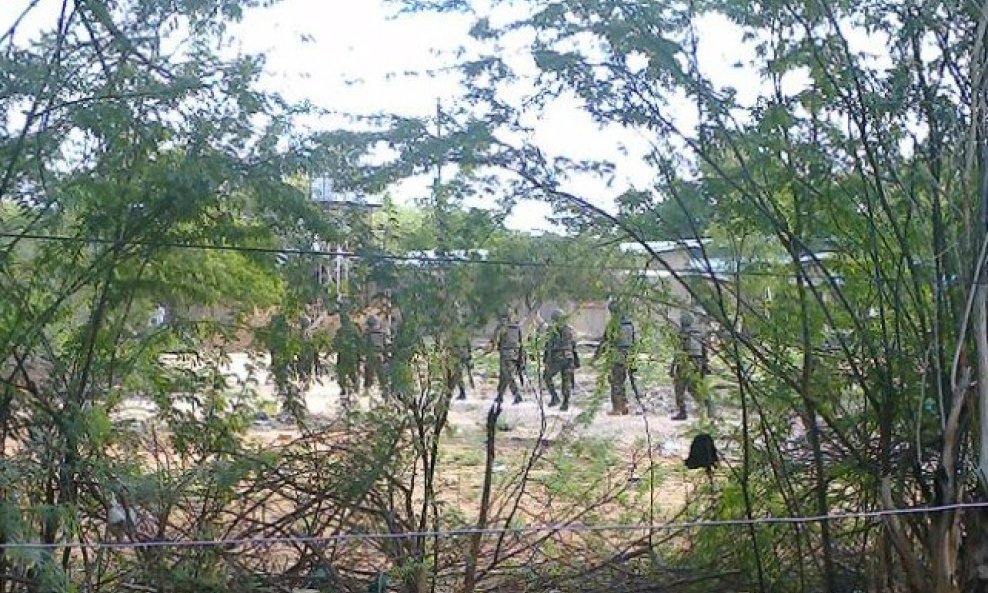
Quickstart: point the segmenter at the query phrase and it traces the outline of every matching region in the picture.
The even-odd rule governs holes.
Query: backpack
[[[555,352],[569,352],[574,348],[575,342],[575,338],[573,330],[569,325],[563,324],[556,328],[550,339],[551,345],[551,349]]]
[[[685,462],[687,469],[710,469],[717,466],[719,460],[718,453],[711,435],[704,433],[699,433],[693,440],[691,444],[689,454]]]
[[[633,347],[635,342],[635,329],[633,323],[629,320],[623,320],[620,324],[617,347],[621,350],[627,351]]]
[[[380,329],[374,329],[369,334],[369,341],[373,350],[378,351],[384,351],[386,344],[386,337],[384,331]]]
[[[512,350],[516,350],[520,348],[522,339],[521,331],[519,325],[516,323],[511,323],[506,326],[501,335],[498,346],[500,351]]]
[[[692,328],[684,330],[681,334],[682,347],[687,355],[694,358],[699,358],[704,355],[705,345],[698,331]]]

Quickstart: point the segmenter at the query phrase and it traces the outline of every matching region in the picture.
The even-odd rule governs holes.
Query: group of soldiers
[[[349,405],[349,398],[358,394],[360,388],[361,362],[363,366],[363,387],[365,391],[370,389],[375,383],[379,384],[383,394],[387,394],[389,382],[386,373],[387,332],[375,315],[368,315],[365,321],[366,327],[362,332],[345,310],[340,317],[340,326],[333,340],[333,349],[337,354],[336,369],[337,379],[341,392],[341,397],[345,405]]]
[[[708,417],[712,417],[714,413],[713,402],[706,390],[704,379],[710,372],[708,346],[709,333],[699,326],[690,313],[685,311],[680,315],[678,341],[670,371],[674,384],[674,394],[677,411],[672,420],[686,420],[688,416],[686,398],[687,393],[703,406]]]
[[[348,405],[350,396],[358,393],[361,362],[363,366],[363,387],[365,391],[377,383],[384,397],[388,397],[389,381],[387,374],[388,331],[374,315],[367,315],[362,332],[348,315],[341,315],[341,325],[334,339],[334,349],[337,353],[336,373],[344,404]],[[638,337],[632,318],[615,302],[610,305],[610,316],[604,334],[593,355],[594,362],[603,356],[608,365],[612,416],[630,414],[627,393],[627,384],[640,399],[636,376]],[[706,336],[689,312],[680,315],[677,346],[669,373],[673,379],[676,410],[673,420],[687,420],[687,393],[705,407],[709,415],[714,411],[704,391],[704,378],[709,372],[709,358]],[[555,309],[544,327],[544,344],[541,359],[543,369],[541,378],[550,396],[549,406],[565,411],[569,409],[575,382],[575,371],[581,367],[575,332],[561,309]],[[496,396],[499,403],[510,390],[515,404],[522,402],[519,380],[524,381],[527,357],[521,324],[507,310],[499,315],[497,328],[487,352],[497,351],[499,364]],[[463,339],[450,349],[454,362],[450,378],[450,391],[457,391],[457,399],[465,399],[467,379],[472,386],[472,347],[468,339]],[[556,377],[560,377],[560,390],[556,388]]]
[[[580,366],[574,330],[565,320],[565,316],[562,310],[556,309],[551,313],[542,360],[544,368],[542,378],[550,395],[550,407],[559,406],[562,411],[568,410],[575,381],[575,372]],[[509,313],[503,312],[500,317],[494,343],[499,354],[499,374],[496,400],[500,401],[509,389],[514,397],[514,404],[522,401],[518,383],[515,379],[516,373],[523,378],[526,360],[520,323],[512,319]],[[561,400],[555,386],[556,376],[561,376]]]
[[[704,377],[710,372],[708,345],[705,333],[689,312],[683,312],[679,320],[678,340],[670,371],[673,380],[676,412],[672,419],[678,421],[687,420],[687,394],[703,405],[708,415],[713,416],[712,402],[705,392]],[[629,383],[637,398],[641,399],[636,378],[636,350],[638,338],[634,323],[628,314],[615,302],[609,306],[611,315],[604,334],[595,351],[593,361],[606,356],[610,370],[609,378],[612,415],[627,415],[631,412],[628,405],[627,388]],[[551,398],[549,407],[560,405],[560,411],[568,409],[575,381],[575,371],[580,365],[573,328],[566,322],[564,313],[557,309],[552,313],[543,356],[544,371],[542,377]],[[496,339],[500,358],[497,397],[499,401],[510,388],[516,404],[522,400],[515,379],[515,373],[525,367],[520,325],[503,313]],[[555,387],[556,375],[561,376],[561,401]]]

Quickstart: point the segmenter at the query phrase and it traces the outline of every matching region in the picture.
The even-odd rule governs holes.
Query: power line
[[[642,531],[667,531],[706,528],[721,528],[747,526],[800,524],[857,519],[878,519],[888,517],[988,508],[988,502],[973,502],[929,507],[914,507],[869,511],[855,511],[823,515],[767,517],[749,519],[705,520],[656,524],[607,524],[601,525],[565,524],[555,525],[543,524],[526,527],[510,528],[471,528],[393,533],[389,532],[354,532],[325,536],[298,536],[189,540],[156,540],[141,542],[80,542],[42,543],[12,542],[0,544],[0,549],[88,549],[169,548],[200,548],[234,546],[258,546],[299,543],[310,544],[321,544],[359,540],[364,541],[382,541],[418,538],[447,538],[473,536],[506,535],[521,535],[541,533],[588,533]]]
[[[406,255],[392,254],[359,253],[352,251],[228,245],[201,243],[186,243],[158,241],[128,240],[124,241],[112,239],[63,235],[48,235],[25,233],[10,233],[0,232],[0,238],[22,239],[54,242],[102,244],[111,245],[235,252],[276,255],[340,257],[354,259],[432,263],[450,263],[502,265],[536,267],[556,265],[549,262],[514,260],[498,260],[459,258],[447,256]]]
[[[409,255],[378,253],[361,253],[353,251],[250,246],[201,243],[186,243],[163,241],[126,240],[60,235],[0,232],[0,238],[84,244],[95,244],[173,249],[182,249],[278,255],[356,259],[370,261],[386,261],[427,264],[487,265],[528,268],[553,268],[587,270],[606,270],[632,272],[663,272],[680,275],[713,279],[723,279],[737,276],[781,278],[793,279],[801,276],[808,279],[827,280],[832,278],[839,280],[847,274],[794,273],[760,270],[719,271],[705,265],[692,268],[683,268],[609,265],[599,266],[561,262],[525,260],[475,258],[447,256]],[[875,280],[871,273],[860,277],[870,280]]]

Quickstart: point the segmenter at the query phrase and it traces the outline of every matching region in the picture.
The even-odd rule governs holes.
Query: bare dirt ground
[[[683,465],[691,438],[701,426],[694,415],[687,422],[674,422],[670,418],[674,410],[672,389],[669,385],[640,384],[643,406],[638,403],[628,388],[630,415],[614,416],[608,414],[611,408],[606,382],[598,389],[596,372],[585,368],[577,372],[577,385],[568,412],[548,407],[549,395],[533,380],[538,374],[530,369],[522,390],[523,402],[514,405],[509,394],[504,402],[498,425],[498,460],[508,464],[525,455],[538,438],[556,440],[564,430],[567,435],[608,440],[627,455],[629,466],[633,451],[645,451],[649,442],[654,457],[666,474],[661,488],[659,506],[671,511],[686,498],[692,478]],[[496,394],[496,379],[480,365],[474,374],[475,389],[468,388],[467,400],[453,400],[449,414],[449,434],[444,440],[443,456],[452,462],[448,470],[444,470],[447,491],[456,493],[455,498],[465,507],[471,507],[479,491],[484,445],[484,423]],[[246,354],[234,353],[224,369],[230,386],[249,386],[270,413],[259,415],[250,430],[250,437],[260,442],[274,444],[292,441],[301,434],[292,421],[277,418],[277,398],[262,361],[253,360]],[[326,376],[303,395],[313,423],[332,420],[342,414],[339,389],[334,378]],[[155,413],[149,402],[135,400],[127,404],[118,417],[142,420]],[[362,410],[385,404],[375,389],[356,400]]]
[[[532,370],[527,373],[528,380],[522,388],[523,402],[514,405],[509,394],[502,407],[500,429],[514,439],[525,440],[538,438],[545,420],[544,438],[555,438],[563,428],[582,436],[610,439],[622,447],[651,440],[654,451],[665,458],[684,458],[688,449],[689,441],[697,427],[695,414],[687,422],[674,422],[670,418],[674,411],[673,396],[670,385],[639,385],[645,410],[637,403],[629,386],[628,395],[632,414],[624,416],[609,416],[611,405],[606,385],[599,391],[596,386],[596,374],[591,370],[580,370],[577,375],[577,384],[569,410],[564,412],[548,407],[549,396],[545,389],[532,381],[537,374]],[[474,373],[475,389],[468,388],[467,400],[453,400],[449,416],[452,433],[466,437],[482,435],[487,413],[496,396],[496,377],[487,376],[483,369]],[[334,379],[326,376],[304,394],[308,411],[314,419],[332,419],[342,414],[339,389]],[[251,383],[261,399],[274,403],[277,399],[264,368],[249,370],[252,364],[247,355],[234,353],[225,371],[234,382],[241,382],[252,373],[255,381]],[[385,405],[375,389],[357,399],[357,405],[364,410],[377,405]],[[272,420],[256,422],[255,432],[291,432],[290,428]]]
[[[498,427],[495,462],[492,466],[495,478],[511,479],[541,444],[540,438],[555,442],[563,431],[574,437],[586,437],[613,442],[615,455],[610,456],[600,475],[609,489],[612,484],[626,488],[619,503],[603,503],[595,509],[597,523],[639,521],[646,511],[654,522],[674,520],[707,484],[703,471],[687,470],[683,463],[693,434],[704,425],[693,418],[685,422],[672,422],[673,396],[669,385],[641,383],[644,411],[629,391],[632,415],[611,417],[606,381],[599,386],[594,370],[585,368],[577,374],[577,385],[569,412],[547,407],[548,394],[539,392],[538,384],[527,380],[520,405],[505,401]],[[440,452],[441,469],[436,478],[443,505],[470,520],[479,514],[485,474],[485,420],[495,397],[496,383],[489,360],[479,361],[474,377],[476,388],[468,391],[466,401],[453,400],[449,415],[449,431],[444,435]],[[267,447],[286,445],[302,436],[299,427],[290,419],[279,417],[276,394],[265,369],[265,361],[252,360],[247,354],[235,353],[224,369],[232,392],[253,391],[252,399],[267,404],[249,429],[249,438]],[[528,494],[522,499],[519,514],[523,521],[552,523],[554,516],[563,516],[572,500],[543,494],[558,470],[553,459],[534,465]],[[313,426],[339,417],[342,412],[339,389],[333,377],[325,377],[303,395]],[[154,415],[153,406],[145,400],[128,401],[121,416],[144,421]],[[362,410],[385,404],[376,391],[357,400]],[[651,472],[646,450],[649,441],[655,466]],[[570,455],[564,446],[550,450],[564,458]],[[530,380],[536,378],[536,368],[526,373]]]

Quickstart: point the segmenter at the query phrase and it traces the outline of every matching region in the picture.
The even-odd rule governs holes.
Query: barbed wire
[[[189,548],[252,546],[267,546],[281,544],[324,544],[357,540],[368,541],[381,541],[420,538],[445,538],[498,535],[526,535],[540,533],[587,533],[639,531],[646,532],[751,526],[800,524],[857,519],[876,519],[905,515],[938,513],[974,509],[988,509],[988,501],[925,507],[913,507],[867,511],[853,511],[823,515],[767,517],[745,519],[703,520],[654,524],[643,523],[590,525],[570,523],[556,525],[544,524],[522,527],[467,528],[443,530],[400,532],[353,532],[324,536],[290,536],[222,539],[127,541],[33,543],[23,542],[0,543],[0,549],[30,549],[34,550],[71,549]]]

